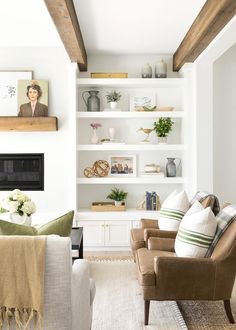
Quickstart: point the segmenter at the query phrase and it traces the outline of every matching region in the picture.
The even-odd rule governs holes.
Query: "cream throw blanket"
[[[16,323],[17,329],[27,329],[28,325],[33,317],[36,324],[42,329],[44,285],[44,268],[45,250],[46,236],[0,236],[0,328],[1,330],[5,321],[9,330],[11,320],[14,319]]]

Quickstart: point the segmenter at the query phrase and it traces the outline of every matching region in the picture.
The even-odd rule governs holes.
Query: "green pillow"
[[[22,235],[27,236],[48,235],[52,235],[52,234],[61,236],[65,237],[69,237],[71,234],[72,225],[73,221],[74,211],[71,211],[66,214],[60,217],[45,224],[38,228],[13,223],[2,220],[0,220],[0,235]]]

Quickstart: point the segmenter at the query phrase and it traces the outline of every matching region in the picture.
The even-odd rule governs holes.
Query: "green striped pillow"
[[[189,203],[188,198],[184,190],[178,193],[179,192],[174,191],[171,195],[167,197],[165,201],[163,203],[161,208],[159,212],[158,222],[160,230],[164,230],[177,231],[181,220],[189,208]]]
[[[210,207],[204,209],[202,205],[197,201],[196,201],[183,218],[180,225],[176,238],[175,243],[175,251],[178,257],[194,257],[198,258],[205,257],[207,251],[209,247],[212,243],[216,230],[217,224],[216,219]]]

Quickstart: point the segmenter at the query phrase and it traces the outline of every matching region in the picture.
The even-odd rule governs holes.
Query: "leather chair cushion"
[[[166,256],[175,256],[175,253],[166,251],[149,250],[146,248],[142,248],[136,251],[136,261],[138,273],[138,277],[139,283],[142,286],[155,286],[156,284],[156,275],[154,271],[154,259],[155,257]]]
[[[138,249],[145,247],[144,236],[144,229],[142,228],[133,228],[135,229],[131,229],[131,235],[130,237],[132,249],[136,251]]]

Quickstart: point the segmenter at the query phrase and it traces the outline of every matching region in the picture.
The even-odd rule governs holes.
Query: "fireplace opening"
[[[0,154],[0,190],[11,190],[15,189],[28,190],[44,190],[44,154],[35,153],[27,154]]]

